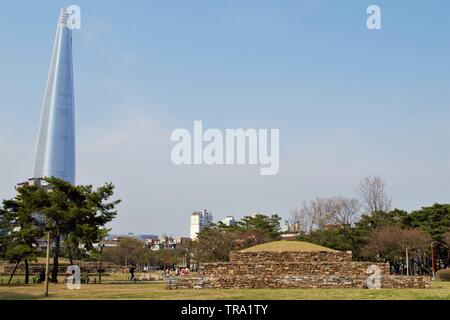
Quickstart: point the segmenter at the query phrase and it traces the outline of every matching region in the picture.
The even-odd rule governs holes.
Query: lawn
[[[359,289],[200,289],[188,290],[184,289],[174,290],[166,290],[163,282],[148,282],[147,283],[101,284],[94,284],[82,285],[81,290],[69,290],[64,284],[51,284],[49,290],[50,294],[49,299],[111,299],[188,300],[228,299],[233,300],[245,299],[256,300],[299,299],[312,300],[335,299],[339,300],[384,299],[392,300],[419,299],[443,299],[450,300],[450,282],[434,282],[431,288],[425,289],[383,289],[379,290]],[[10,286],[2,285],[0,289],[0,299],[45,299],[43,295],[43,285],[14,285]]]

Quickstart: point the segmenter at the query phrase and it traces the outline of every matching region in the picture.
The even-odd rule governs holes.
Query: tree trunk
[[[68,250],[70,265],[74,265],[73,260],[72,252],[72,248],[69,244],[68,246]]]
[[[18,264],[19,266],[21,260],[18,260],[12,273],[8,282],[9,285],[18,267]]]
[[[59,230],[57,230],[55,240],[55,247],[53,261],[53,267],[51,281],[52,283],[56,283],[58,282],[57,278],[58,274],[59,263],[60,243],[61,238],[60,237]]]
[[[25,259],[25,284],[29,284],[29,266],[28,261],[29,260]]]
[[[401,274],[400,269],[400,264],[398,263],[393,263],[394,270],[394,274]]]

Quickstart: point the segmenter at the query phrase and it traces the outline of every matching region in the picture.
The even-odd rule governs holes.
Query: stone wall
[[[229,263],[225,262],[219,263],[209,263],[200,267],[200,274],[207,277],[220,277],[233,275],[238,276],[268,276],[272,277],[276,276],[299,275],[322,276],[320,275],[349,276],[355,277],[358,276],[368,277],[367,268],[372,265],[379,267],[382,275],[389,275],[389,264],[365,262],[348,261],[344,263],[342,262],[272,262],[255,264],[243,262],[237,263]]]
[[[293,275],[324,276],[349,276],[354,277],[363,276],[367,278],[368,275],[367,270],[369,266],[374,265],[380,268],[381,275],[390,275],[389,264],[380,263],[362,262],[349,261],[343,262],[332,262],[314,261],[312,262],[271,262],[254,264],[245,262],[234,263],[230,262],[216,263],[208,263],[200,267],[200,275],[208,277],[241,276],[257,276],[269,277]]]
[[[261,288],[278,289],[314,289],[321,288],[325,289],[340,288],[367,288],[367,276],[363,277],[337,276],[327,276],[323,275],[317,276],[297,275],[295,276],[276,276],[272,277],[250,276],[242,276],[208,277],[187,278],[180,277],[177,281],[178,288],[210,288],[215,289],[236,288],[240,289],[244,288],[251,289]],[[420,289],[428,287],[430,283],[429,277],[413,276],[409,277],[388,275],[381,278],[381,288],[415,288]]]
[[[424,288],[430,284],[430,278],[415,276],[410,277],[390,275],[389,263],[358,262],[352,260],[351,252],[230,252],[230,262],[210,263],[203,264],[200,268],[198,277],[178,277],[177,282],[178,288],[363,288],[367,287],[367,281],[372,272],[367,271],[371,265],[378,268],[382,288]]]
[[[352,251],[342,252],[328,252],[324,251],[314,252],[292,252],[288,251],[282,252],[256,252],[234,251],[230,253],[230,263],[236,262],[237,263],[242,262],[251,263],[282,262],[311,262],[318,261],[335,262],[352,261]]]

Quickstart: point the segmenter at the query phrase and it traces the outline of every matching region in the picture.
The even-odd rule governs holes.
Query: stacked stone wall
[[[430,277],[414,276],[409,277],[390,275],[390,268],[388,263],[359,262],[353,261],[351,252],[241,252],[230,252],[230,262],[210,263],[203,264],[200,268],[198,277],[178,277],[177,282],[178,288],[298,288],[306,289],[313,288],[365,288],[371,284],[376,285],[375,280],[368,282],[369,277],[374,278],[373,270],[377,270],[376,275],[379,279],[381,288],[424,288],[430,285]]]
[[[318,289],[353,288],[367,288],[367,277],[333,276],[327,276],[323,275],[319,276],[297,275],[295,276],[260,277],[256,276],[233,276],[217,277],[179,278],[177,281],[178,288],[199,288],[226,289],[230,288],[245,289],[260,289],[264,288],[273,289]],[[381,288],[413,288],[420,289],[428,287],[430,283],[429,277],[415,276],[410,277],[389,275],[381,278]]]
[[[328,276],[349,276],[354,277],[363,276],[368,277],[367,269],[372,265],[378,266],[381,275],[390,275],[389,264],[381,263],[359,262],[354,261],[338,262],[331,262],[315,261],[313,262],[271,262],[254,264],[252,263],[229,263],[225,262],[221,263],[209,263],[204,265],[199,269],[202,276],[212,277],[235,276],[256,276],[271,277],[293,275]]]
[[[250,263],[281,262],[315,262],[319,261],[334,262],[352,261],[352,254],[350,251],[346,252],[327,252],[323,251],[315,252],[292,252],[288,251],[280,252],[256,252],[234,251],[230,253],[230,263],[237,263],[241,262]]]

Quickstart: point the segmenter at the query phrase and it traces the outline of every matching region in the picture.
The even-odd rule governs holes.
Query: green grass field
[[[381,300],[385,299],[392,300],[442,299],[450,300],[450,282],[434,282],[431,288],[423,289],[382,289],[378,290],[360,289],[198,289],[188,290],[184,289],[174,290],[166,290],[163,282],[148,282],[132,284],[128,283],[120,284],[94,284],[82,285],[81,290],[70,290],[63,284],[51,284],[49,289],[50,295],[48,299],[79,299],[83,300],[100,299],[134,299],[165,300],[193,300],[224,299],[237,300],[241,299],[260,300],[294,299],[311,300],[335,299],[340,300],[361,300],[372,299]],[[41,284],[25,285],[0,286],[0,299],[44,299],[42,283]]]

